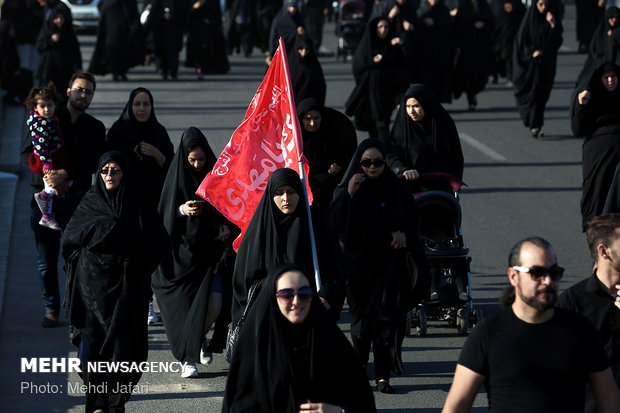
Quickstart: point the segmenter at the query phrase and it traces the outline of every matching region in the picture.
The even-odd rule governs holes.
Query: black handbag
[[[229,324],[228,329],[226,345],[224,352],[225,360],[230,363],[231,362],[233,353],[239,339],[240,331],[244,324],[247,317],[248,312],[261,288],[263,280],[261,279],[252,284],[249,290],[247,304],[240,319],[234,320]]]

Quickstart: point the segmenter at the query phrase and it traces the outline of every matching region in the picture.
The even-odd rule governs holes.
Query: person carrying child
[[[33,148],[29,161],[29,167],[33,172],[44,176],[54,169],[63,169],[68,166],[69,160],[63,148],[63,142],[60,131],[58,118],[55,114],[56,106],[61,100],[53,83],[49,82],[44,88],[32,88],[26,100],[26,107],[30,111],[26,122],[29,130]],[[34,194],[35,200],[43,215],[38,224],[55,230],[61,230],[60,224],[54,219],[53,210],[53,201],[56,191],[44,180],[44,189]]]

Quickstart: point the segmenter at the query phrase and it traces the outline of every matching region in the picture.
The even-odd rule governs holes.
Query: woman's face
[[[607,71],[601,78],[602,82],[606,89],[611,92],[615,91],[618,85],[618,78],[615,72],[613,71]]]
[[[425,114],[424,110],[422,106],[417,99],[412,97],[406,100],[406,110],[411,119],[415,122],[418,122],[423,120]]]
[[[322,118],[320,112],[313,110],[309,110],[302,118],[302,124],[304,129],[308,132],[317,132],[320,127]]]
[[[388,36],[389,28],[388,21],[386,20],[380,20],[377,24],[376,30],[377,34],[378,39],[384,39]]]
[[[204,151],[201,147],[197,147],[192,149],[188,154],[187,160],[191,167],[195,171],[200,171],[203,169],[206,162],[206,156]]]
[[[372,147],[365,150],[362,154],[360,162],[363,171],[366,176],[371,179],[375,179],[379,177],[383,173],[385,166],[385,161],[381,152],[375,147]]]
[[[282,314],[287,320],[293,324],[300,324],[304,322],[308,315],[311,306],[312,290],[307,279],[303,273],[294,270],[285,272],[281,274],[276,283],[276,299],[280,310]]]
[[[302,59],[306,57],[310,52],[310,48],[306,45],[304,45],[298,49],[298,52],[300,56]]]
[[[134,116],[138,122],[146,122],[150,117],[152,110],[152,108],[148,94],[145,92],[139,92],[134,98],[132,104],[132,111]]]
[[[276,205],[281,212],[287,215],[293,213],[298,205],[299,197],[300,196],[294,188],[290,185],[283,185],[276,189],[273,196],[273,200]]]
[[[538,12],[542,14],[546,13],[548,7],[547,6],[547,1],[545,0],[538,0],[536,4]]]
[[[119,186],[122,179],[123,175],[122,171],[120,167],[117,163],[113,161],[108,161],[100,171],[101,177],[103,180],[107,191],[112,191],[116,190]]]

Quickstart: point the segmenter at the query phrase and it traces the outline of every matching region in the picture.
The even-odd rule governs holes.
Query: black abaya
[[[366,27],[364,34],[356,50],[353,62],[353,73],[355,77],[355,86],[345,104],[345,114],[355,117],[354,124],[357,130],[369,131],[369,135],[384,141],[388,140],[390,119],[403,74],[400,69],[403,62],[403,56],[400,48],[391,44],[391,34],[381,40],[377,35],[377,26],[380,21],[386,19],[378,17],[371,20]],[[377,63],[373,62],[374,56],[381,54],[381,60]]]
[[[620,161],[620,92],[617,87],[613,92],[607,91],[600,77],[607,72],[612,71],[620,77],[620,67],[612,63],[605,63],[593,72],[588,82],[582,85],[575,90],[571,107],[572,132],[576,136],[584,136],[582,151],[583,176],[581,205],[582,227],[585,231],[588,221],[602,213],[604,204],[613,179],[616,167]],[[587,89],[590,93],[590,101],[583,105],[578,103],[578,93]]]
[[[273,57],[279,45],[279,38],[281,37],[286,48],[287,55],[292,55],[294,51],[295,46],[298,35],[298,27],[303,27],[304,25],[302,16],[299,10],[297,9],[294,14],[289,13],[287,6],[283,6],[276,16],[275,16],[271,25],[269,40],[270,54]]]
[[[437,172],[449,173],[462,180],[464,162],[459,136],[454,122],[451,117],[425,85],[418,84],[410,87],[406,92],[395,119],[390,135],[390,147],[388,151],[387,161],[393,172],[398,175],[403,174],[404,170],[415,169],[420,173]],[[406,110],[406,101],[411,98],[415,98],[420,104],[424,111],[424,118],[419,122],[413,121]]]
[[[207,0],[196,9],[192,9],[189,14],[189,25],[186,54],[185,66],[198,68],[205,74],[227,73],[230,69],[227,53],[226,41],[223,34],[222,17],[219,0]]]
[[[112,160],[120,166],[123,176],[119,187],[113,191],[107,190],[101,176],[97,176],[96,183],[84,197],[69,222],[63,235],[63,251],[68,277],[65,296],[65,306],[70,324],[74,329],[73,342],[79,349],[79,356],[83,364],[83,378],[86,385],[107,384],[108,393],[87,392],[86,411],[91,412],[97,408],[117,407],[119,412],[131,394],[114,394],[115,383],[136,385],[142,373],[136,372],[109,374],[87,371],[85,363],[90,361],[141,362],[147,359],[148,349],[146,316],[148,309],[148,285],[149,276],[168,249],[168,238],[156,210],[141,201],[139,184],[132,180],[131,168],[125,156],[116,151],[105,153],[99,160],[99,169]]]
[[[460,0],[457,14],[454,20],[454,29],[457,51],[454,72],[453,95],[457,100],[462,93],[466,94],[470,105],[477,103],[475,96],[485,88],[489,74],[493,72],[494,59],[493,50],[494,19],[489,6],[486,0]],[[476,27],[481,24],[481,27]]]
[[[178,361],[194,363],[199,362],[201,342],[204,336],[203,326],[207,311],[211,280],[226,246],[224,242],[216,240],[221,225],[227,222],[209,203],[204,204],[201,214],[194,216],[178,215],[179,206],[192,199],[199,199],[195,192],[206,175],[213,167],[216,157],[203,134],[196,128],[192,127],[185,131],[168,171],[159,203],[159,211],[166,229],[172,240],[172,255],[163,260],[152,278],[152,284],[162,315],[166,332],[173,354]],[[206,163],[201,171],[194,171],[188,161],[188,153],[195,148],[202,148],[206,157]]]
[[[351,315],[351,334],[363,361],[367,363],[371,340],[375,350],[375,379],[389,379],[390,370],[402,374],[402,363],[400,351],[401,342],[396,331],[403,328],[405,314],[414,306],[428,289],[429,278],[422,247],[419,240],[417,206],[411,193],[386,165],[380,177],[374,179],[366,178],[352,198],[348,190],[349,182],[354,175],[363,172],[360,161],[365,149],[376,148],[385,156],[385,150],[377,139],[366,139],[359,145],[345,174],[335,193],[329,213],[331,224],[337,229],[343,249],[346,267],[347,299]],[[390,245],[394,231],[402,231],[406,237],[406,248],[394,249]],[[369,346],[363,351],[364,341]]]
[[[606,62],[615,60],[616,53],[614,50],[613,40],[618,34],[614,34],[620,26],[620,9],[614,6],[606,9],[604,15],[596,29],[589,44],[588,53],[588,57],[585,62],[581,72],[577,80],[577,85],[580,85],[588,81],[592,72]],[[615,26],[611,26],[609,20],[614,17],[616,20]]]
[[[157,208],[167,170],[174,154],[174,149],[165,127],[158,122],[154,112],[153,97],[149,90],[144,88],[136,88],[130,94],[129,99],[120,117],[112,126],[108,132],[106,146],[107,150],[118,150],[124,153],[129,159],[137,179],[145,188],[147,200],[153,207]],[[137,94],[143,92],[149,96],[152,109],[149,119],[145,122],[138,122],[133,113],[132,107],[133,101]],[[136,152],[136,147],[141,142],[146,142],[157,148],[166,158],[163,167],[159,166],[153,158]]]
[[[238,321],[246,305],[249,288],[257,281],[264,279],[269,271],[284,263],[294,263],[302,266],[309,271],[314,271],[307,214],[300,178],[295,170],[282,168],[273,172],[269,179],[264,193],[255,211],[239,246],[233,277],[234,294],[233,298],[232,319]],[[344,298],[341,283],[343,268],[336,239],[319,218],[312,215],[322,286],[319,293],[333,308],[332,314],[337,318]],[[290,185],[299,195],[299,201],[296,208],[291,214],[285,215],[276,205],[273,199],[275,191],[283,185]],[[311,281],[314,286],[314,277]]]
[[[322,68],[317,57],[310,38],[306,36],[296,36],[295,46],[290,55],[287,55],[294,98],[297,104],[308,98],[314,98],[324,105],[326,94],[326,84]],[[299,53],[299,49],[303,47],[307,48],[306,56],[302,57]]]
[[[520,115],[525,126],[531,128],[542,128],[544,121],[544,109],[550,95],[554,83],[558,50],[562,43],[562,35],[563,29],[559,19],[554,13],[555,21],[553,29],[546,19],[546,13],[540,13],[536,7],[531,7],[527,12],[515,39],[513,62],[513,71],[514,93]],[[543,51],[541,56],[534,58],[533,53],[537,50]]]
[[[310,401],[314,403],[327,403],[340,407],[349,412],[376,412],[374,397],[354,350],[342,332],[325,311],[320,300],[316,296],[312,299],[308,316],[301,324],[292,324],[281,314],[276,297],[276,284],[280,274],[289,271],[301,271],[312,285],[311,275],[302,267],[289,264],[273,269],[267,277],[243,328],[232,359],[225,390],[222,412],[297,413],[301,404]]]
[[[301,126],[303,122],[303,117],[311,110],[318,111],[322,119],[319,129],[314,132],[309,132],[302,126],[302,134],[304,153],[310,164],[309,181],[314,199],[312,209],[325,213],[332,199],[334,189],[342,178],[346,168],[349,163],[357,145],[357,138],[355,130],[350,120],[343,114],[333,109],[324,106],[312,98],[307,98],[297,105],[297,113]],[[340,173],[329,174],[331,164],[337,164],[341,169]]]
[[[115,77],[126,74],[130,68],[143,63],[143,36],[139,18],[138,9],[136,0],[106,0],[101,11],[101,15],[97,31],[97,39],[89,67],[89,72],[104,75],[111,72]]]

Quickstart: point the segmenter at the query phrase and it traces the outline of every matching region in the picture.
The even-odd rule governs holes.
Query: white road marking
[[[460,139],[481,152],[485,155],[492,159],[496,161],[505,161],[506,159],[505,157],[492,149],[486,145],[480,142],[474,138],[464,133],[459,134]]]

